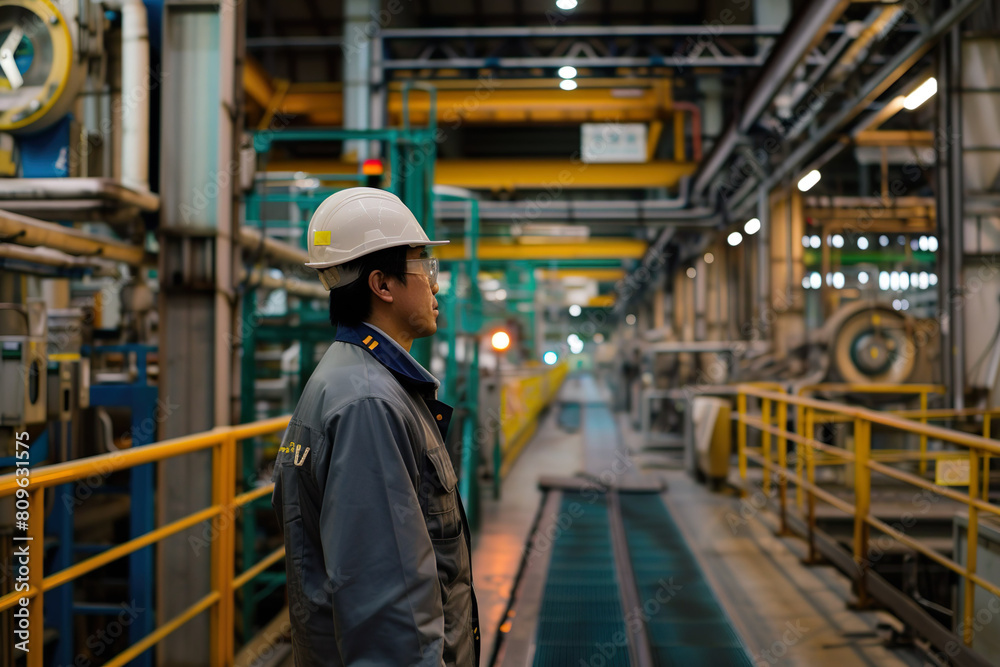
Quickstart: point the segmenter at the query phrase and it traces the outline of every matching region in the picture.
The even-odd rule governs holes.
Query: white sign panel
[[[642,123],[586,123],[581,125],[581,155],[583,163],[641,163],[647,161],[647,125]]]

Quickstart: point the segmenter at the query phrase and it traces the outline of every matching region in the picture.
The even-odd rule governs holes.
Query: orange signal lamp
[[[381,176],[384,172],[384,165],[380,159],[366,159],[362,165],[362,174],[366,176]]]
[[[492,334],[491,343],[493,349],[499,352],[508,349],[510,342],[510,337],[505,331],[499,331]]]

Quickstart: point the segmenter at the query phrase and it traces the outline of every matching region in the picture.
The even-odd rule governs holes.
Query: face
[[[394,292],[394,305],[402,323],[406,325],[413,339],[431,336],[437,331],[438,303],[435,296],[439,290],[437,282],[432,285],[420,263],[407,262],[407,284],[397,287],[400,291],[397,297]],[[425,247],[407,248],[407,260],[420,259],[430,257]]]

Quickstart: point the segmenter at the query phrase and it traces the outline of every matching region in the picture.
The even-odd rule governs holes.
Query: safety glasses
[[[431,286],[436,285],[439,273],[439,262],[437,258],[432,258],[411,259],[405,260],[409,268],[416,268],[417,270],[405,272],[417,275],[426,275]]]

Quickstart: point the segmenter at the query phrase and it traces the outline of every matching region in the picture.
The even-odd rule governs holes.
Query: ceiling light
[[[838,248],[842,248],[844,245],[844,240],[843,235],[837,234],[832,237],[832,243],[833,247]]]
[[[802,285],[804,289],[810,289],[811,283],[810,285],[810,280],[808,276],[804,276],[802,280]]]
[[[577,317],[581,314],[582,310],[581,305],[574,304],[569,307],[569,314],[573,317]]]
[[[505,331],[498,331],[493,334],[491,338],[491,344],[494,350],[499,351],[506,350],[510,344],[510,337]]]
[[[924,251],[928,251],[928,240],[926,236],[920,236],[918,240],[918,246],[919,250]]]
[[[558,70],[558,74],[561,78],[566,79],[574,79],[577,75],[577,69],[572,66],[567,65],[562,67]]]
[[[901,308],[901,304],[900,300],[896,299],[894,299],[892,303],[893,308],[896,310],[900,310]]]
[[[578,4],[578,0],[556,0],[556,7],[564,11],[568,11],[576,8]]]
[[[939,246],[938,239],[932,235],[927,238],[928,247],[928,251],[932,252],[936,252]]]
[[[712,264],[714,261],[714,257],[713,253],[710,252],[705,254],[704,259],[705,263],[708,264]]]
[[[857,240],[857,245],[860,250],[866,250],[869,246],[869,242],[866,237],[860,236]]]
[[[881,290],[886,291],[890,290],[890,275],[887,271],[882,271],[879,275],[879,286]]]
[[[811,248],[816,249],[820,248],[821,243],[821,239],[818,235],[814,235],[810,237],[810,244]]]
[[[846,282],[845,277],[843,273],[838,271],[834,273],[833,278],[833,287],[836,289],[843,289]]]
[[[821,173],[817,170],[812,170],[798,181],[798,189],[802,192],[806,192],[816,185],[821,179]]]
[[[933,96],[937,91],[937,82],[935,78],[931,77],[905,98],[904,105],[906,109],[911,111],[916,109]]]
[[[927,289],[929,285],[929,277],[928,273],[924,271],[918,275],[918,284],[921,289]]]
[[[879,240],[879,242],[880,246],[885,247],[889,245],[889,240],[888,236],[884,235],[880,235]]]
[[[569,91],[575,90],[579,86],[574,80],[570,79],[564,79],[560,82],[559,87],[564,90]]]
[[[757,218],[753,218],[745,223],[744,230],[748,235],[752,235],[759,231],[761,227],[760,220]]]
[[[626,317],[626,324],[630,326],[635,325],[636,321],[636,316],[633,314],[628,314]]]
[[[813,289],[819,289],[821,286],[821,282],[822,282],[820,274],[817,272],[813,272],[810,276],[810,284]]]
[[[730,246],[734,247],[739,245],[743,238],[741,232],[735,231],[729,235],[727,240]]]
[[[908,290],[910,282],[910,277],[908,273],[904,271],[905,272],[901,272],[899,277],[900,287],[901,290]]]
[[[928,281],[930,286],[934,286],[937,284],[938,280],[936,273],[931,273],[930,272]]]
[[[687,277],[691,279],[693,279],[696,277],[697,273],[696,269],[693,267],[689,267],[686,272]]]
[[[802,244],[804,248],[806,248],[810,247],[810,238],[807,234],[802,237]]]
[[[890,281],[890,289],[893,291],[898,291],[900,288],[900,276],[898,272],[894,271],[891,272],[889,277]]]
[[[861,272],[858,276],[858,282],[862,285],[866,285],[869,280],[869,276],[867,272]]]
[[[543,356],[543,361],[548,365],[554,365],[558,360],[558,355],[553,351],[547,351]]]

